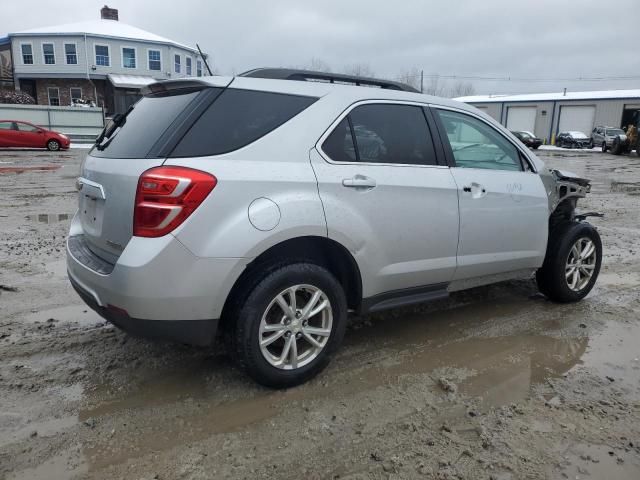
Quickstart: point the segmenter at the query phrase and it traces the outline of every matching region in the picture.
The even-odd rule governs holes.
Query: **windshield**
[[[624,135],[624,131],[620,129],[607,129],[605,135],[608,136]]]
[[[570,137],[572,137],[576,139],[586,139],[587,137],[584,133],[580,132],[573,131],[568,133],[572,136]]]

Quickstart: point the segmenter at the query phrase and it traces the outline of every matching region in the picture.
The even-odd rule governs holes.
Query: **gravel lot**
[[[471,479],[574,478],[639,479],[640,468],[640,158],[576,151],[544,151],[539,154],[549,165],[570,170],[593,180],[593,191],[581,208],[603,212],[606,217],[593,219],[602,234],[605,253],[602,272],[593,292],[581,304],[556,305],[537,294],[533,281],[510,282],[460,293],[428,306],[353,319],[338,357],[320,377],[300,388],[275,392],[254,385],[235,369],[221,347],[212,350],[134,339],[110,326],[83,305],[65,278],[64,241],[76,202],[74,183],[85,149],[56,153],[0,150],[0,479],[94,478],[98,479],[313,478],[464,478]]]

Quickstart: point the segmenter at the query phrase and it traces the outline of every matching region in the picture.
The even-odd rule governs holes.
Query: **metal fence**
[[[74,141],[91,141],[100,133],[104,126],[104,113],[102,108],[92,107],[88,108],[82,107],[64,107],[40,105],[26,105],[0,104],[0,120],[24,120],[47,129],[54,130],[67,135]]]

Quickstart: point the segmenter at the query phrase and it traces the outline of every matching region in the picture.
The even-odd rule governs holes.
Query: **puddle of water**
[[[63,167],[63,165],[43,165],[39,166],[22,166],[4,167],[0,167],[0,174],[18,174],[23,173],[29,171],[54,171],[59,169]]]
[[[25,218],[30,221],[41,223],[51,224],[56,223],[63,221],[69,220],[72,215],[65,213],[60,214],[42,213],[43,214],[27,215]]]
[[[23,317],[22,321],[26,323],[46,323],[52,319],[57,321],[53,323],[76,323],[82,326],[95,326],[103,324],[104,320],[95,312],[85,305],[72,305],[39,311],[28,314]]]
[[[577,479],[637,480],[640,476],[640,466],[633,454],[619,449],[613,449],[603,445],[596,445],[579,444],[566,447],[561,453],[563,459],[559,465],[549,468],[546,477],[552,480]]]

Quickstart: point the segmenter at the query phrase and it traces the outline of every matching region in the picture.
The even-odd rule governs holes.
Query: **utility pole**
[[[423,93],[424,87],[424,70],[421,70],[420,88],[420,92]]]

